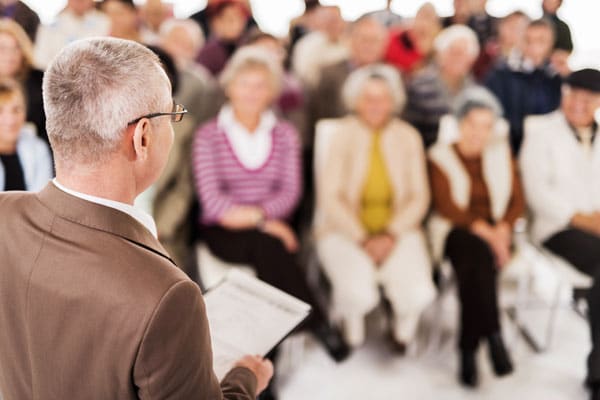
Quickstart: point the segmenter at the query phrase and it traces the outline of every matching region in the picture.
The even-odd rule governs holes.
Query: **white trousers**
[[[397,341],[408,343],[414,338],[421,314],[435,297],[435,289],[432,281],[431,264],[423,233],[419,229],[405,233],[401,236],[386,261],[379,268],[359,244],[340,234],[328,234],[317,241],[317,251],[325,273],[332,284],[333,310],[334,318],[343,322],[347,328],[364,330],[364,317],[380,303],[379,286],[383,288],[384,294],[391,304],[394,315],[392,330]],[[352,346],[360,345],[364,338],[364,332],[352,332],[354,339],[350,339]],[[362,327],[357,321],[363,321]]]

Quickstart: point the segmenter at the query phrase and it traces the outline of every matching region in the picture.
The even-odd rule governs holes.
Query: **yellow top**
[[[367,231],[371,234],[376,234],[385,231],[390,221],[392,213],[393,191],[381,149],[380,140],[381,134],[377,132],[373,134],[368,171],[362,193],[361,200],[360,220]]]

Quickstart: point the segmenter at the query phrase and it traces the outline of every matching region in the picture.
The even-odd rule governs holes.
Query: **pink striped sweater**
[[[287,122],[278,121],[271,132],[272,136],[271,152],[266,162],[256,170],[250,170],[243,166],[235,154],[223,129],[217,125],[217,120],[212,120],[198,130],[195,136],[192,148],[193,171],[197,194],[201,204],[202,212],[201,223],[205,225],[215,225],[224,213],[232,207],[240,205],[252,205],[262,207],[269,219],[287,219],[297,206],[301,192],[301,162],[299,136],[295,128]]]

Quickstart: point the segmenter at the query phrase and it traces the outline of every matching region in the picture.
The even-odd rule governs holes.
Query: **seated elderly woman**
[[[26,190],[37,191],[43,188],[53,176],[53,167],[50,152],[46,143],[36,135],[34,128],[25,126],[26,107],[24,94],[19,84],[15,81],[0,81],[0,191],[19,190]]]
[[[380,285],[391,305],[393,316],[391,335],[393,347],[398,353],[403,353],[415,334],[421,313],[434,297],[435,293],[431,278],[431,266],[421,225],[429,205],[429,193],[424,152],[418,132],[405,122],[393,117],[404,102],[405,96],[399,76],[393,67],[376,64],[356,70],[350,75],[343,90],[343,96],[352,114],[339,120],[337,130],[332,138],[322,174],[318,179],[317,194],[317,251],[326,275],[331,280],[334,314],[337,320],[341,320],[346,341],[353,346],[359,346],[365,340],[365,316],[380,303]]]
[[[311,304],[314,312],[306,324],[324,344],[335,359],[340,360],[349,353],[338,332],[330,327],[326,316],[311,294],[296,258],[299,243],[287,221],[297,205],[301,189],[300,148],[298,133],[289,123],[279,120],[270,109],[280,90],[282,71],[279,61],[263,48],[245,47],[236,52],[221,76],[221,82],[228,99],[216,118],[200,128],[196,135],[192,150],[193,172],[202,210],[202,236],[211,252],[226,262],[250,264],[262,280]]]
[[[445,29],[439,33],[434,42],[434,60],[424,68],[418,71],[408,80],[407,87],[408,101],[403,115],[406,120],[415,126],[422,136],[424,143],[428,147],[436,141],[440,118],[449,112],[457,95],[466,88],[474,85],[474,81],[471,75],[471,71],[479,53],[479,43],[475,32],[463,25],[456,25]]]
[[[501,336],[497,299],[497,272],[507,264],[511,256],[512,225],[524,211],[524,199],[516,164],[512,157],[508,139],[508,124],[500,118],[502,112],[499,103],[491,93],[482,87],[472,87],[458,97],[454,116],[446,118],[441,125],[439,142],[429,150],[429,167],[434,208],[429,227],[434,254],[438,261],[445,257],[450,260],[457,278],[461,312],[459,345],[462,365],[460,379],[466,386],[476,386],[478,382],[475,354],[481,339],[487,340],[494,369],[497,375],[504,375],[512,372],[512,365]]]

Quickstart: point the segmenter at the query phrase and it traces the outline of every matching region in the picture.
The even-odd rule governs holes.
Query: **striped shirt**
[[[285,219],[289,217],[299,201],[301,189],[301,162],[299,137],[294,127],[286,122],[278,121],[271,132],[272,138],[271,152],[265,163],[257,169],[248,169],[238,159],[222,127],[218,125],[217,121],[213,120],[200,128],[195,136],[192,149],[192,159],[195,185],[202,210],[201,223],[205,225],[216,225],[225,212],[236,206],[249,205],[262,207],[267,219]]]

